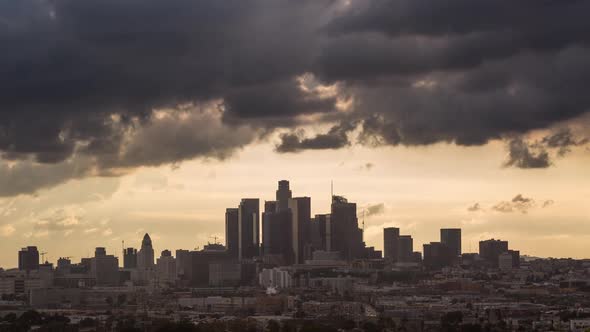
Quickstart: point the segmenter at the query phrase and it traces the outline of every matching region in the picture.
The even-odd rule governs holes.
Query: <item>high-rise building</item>
[[[19,270],[29,271],[34,270],[39,270],[39,254],[38,250],[36,246],[30,246],[21,249],[18,254],[18,262]]]
[[[310,197],[298,197],[289,199],[288,206],[291,211],[291,241],[294,263],[299,264],[304,263],[305,259],[311,259],[311,240],[309,236],[309,232],[311,224],[311,201]]]
[[[137,249],[133,248],[130,247],[123,250],[123,267],[127,269],[133,269],[137,268]]]
[[[384,244],[384,259],[391,261],[396,261],[398,254],[397,255],[398,249],[398,242],[400,234],[399,228],[393,227],[383,228]]]
[[[498,267],[498,261],[500,254],[508,251],[508,242],[500,240],[490,239],[491,240],[479,241],[479,253],[480,257],[490,265],[494,267]]]
[[[174,282],[176,278],[176,260],[171,254],[170,250],[165,250],[161,252],[161,256],[157,260],[156,267],[157,273],[157,277],[158,281],[165,284]]]
[[[427,269],[434,270],[453,265],[454,257],[453,253],[448,246],[440,242],[431,242],[431,243],[423,245],[423,264]]]
[[[259,255],[260,237],[259,232],[260,225],[259,218],[259,199],[249,198],[251,199],[242,199],[238,209],[238,217],[239,245],[238,256],[240,260],[246,259],[250,259],[258,255]]]
[[[289,181],[285,180],[282,180],[278,182],[278,189],[276,192],[276,201],[277,205],[276,210],[278,211],[282,211],[288,209],[288,202],[292,197],[292,193],[289,187]]]
[[[137,259],[138,277],[142,280],[147,280],[153,271],[155,266],[154,263],[154,250],[152,246],[152,242],[150,236],[146,233],[143,238],[141,248],[137,255]]]
[[[461,246],[461,228],[444,228],[440,230],[440,242],[448,246],[454,256],[458,257],[461,256],[462,251]]]
[[[267,258],[274,257],[280,262],[286,263],[292,261],[291,248],[291,209],[277,210],[277,205],[275,201],[270,202],[265,202],[265,211],[262,215],[262,233],[263,253]]]
[[[105,247],[97,247],[95,250],[95,256],[91,259],[90,266],[91,275],[96,279],[96,284],[99,286],[115,286],[119,284],[119,263],[118,258],[113,255],[107,255]]]
[[[413,238],[409,235],[402,235],[398,237],[397,257],[397,261],[406,263],[408,262],[412,262],[413,258]]]
[[[331,250],[340,252],[343,259],[348,260],[362,258],[364,251],[364,244],[362,238],[362,231],[358,226],[358,222],[355,203],[349,203],[344,197],[338,196],[332,196],[331,213],[330,221],[331,225]]]
[[[318,214],[311,220],[311,229],[310,234],[313,250],[330,251],[329,245],[330,243],[330,214]]]
[[[239,248],[239,208],[227,208],[225,215],[225,233],[226,247],[229,255],[233,258],[238,258]]]

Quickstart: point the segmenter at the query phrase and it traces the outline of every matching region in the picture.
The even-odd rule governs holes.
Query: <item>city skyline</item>
[[[308,200],[308,205],[314,200],[310,197],[294,195],[289,180],[283,179],[277,182],[279,187],[276,193],[275,200],[262,200],[258,198],[242,198],[240,203],[235,207],[227,207],[225,211],[224,226],[225,237],[219,237],[216,235],[208,236],[206,242],[201,246],[195,245],[194,250],[201,249],[206,245],[217,244],[223,244],[231,256],[239,259],[246,258],[250,258],[263,254],[264,250],[267,250],[266,246],[265,234],[271,234],[285,232],[286,230],[278,228],[274,231],[264,229],[265,221],[271,223],[272,225],[272,220],[265,220],[265,213],[276,210],[277,212],[282,210],[296,208],[296,205],[291,206],[291,201],[297,202],[303,199]],[[410,232],[401,232],[399,227],[389,226],[383,228],[383,235],[381,243],[366,243],[366,246],[370,246],[382,252],[382,257],[386,259],[393,257],[399,261],[412,261],[411,255],[413,251],[421,253],[423,256],[427,245],[432,244],[434,242],[440,242],[449,246],[449,250],[457,256],[463,253],[478,253],[477,246],[471,247],[473,243],[469,243],[467,248],[462,250],[463,242],[462,229],[459,227],[444,227],[440,228],[440,237],[437,239],[432,239],[428,240],[423,243],[413,243],[413,236],[419,234],[406,234]],[[257,217],[257,223],[252,224],[251,228],[247,229],[245,233],[251,232],[253,227],[258,229],[257,236],[254,241],[258,243],[256,249],[256,253],[242,254],[242,239],[238,237],[234,240],[234,248],[228,241],[227,235],[230,229],[241,234],[242,230],[239,226],[242,221],[241,212],[243,204],[250,206],[247,211],[256,211]],[[147,258],[142,258],[142,250],[147,243],[151,249],[152,241],[149,235],[149,231],[145,231],[147,232],[142,236],[141,245],[132,245],[134,241],[128,242],[124,242],[129,239],[121,239],[121,247],[119,251],[111,247],[101,246],[96,248],[107,248],[114,256],[119,258],[119,266],[124,267],[124,257],[126,252],[133,249],[138,258],[134,265],[143,266],[148,263],[141,263]],[[358,227],[362,232],[364,241],[364,217],[374,213],[375,206],[364,207],[356,208],[356,216],[358,219]],[[156,247],[158,250],[152,249],[148,261],[155,262],[158,252],[172,250],[172,252],[185,249],[192,250],[194,246],[180,247]],[[46,261],[52,263],[56,263],[58,259],[49,259],[49,253],[42,248],[32,243],[23,248],[39,247],[40,258],[38,253],[37,258],[42,264]],[[399,241],[402,248],[410,246],[409,253],[401,253],[404,249],[390,249],[391,250],[396,250],[388,255],[386,243],[391,236],[395,236],[397,242],[390,244],[396,247]],[[329,210],[318,213],[313,213],[308,210],[312,222],[322,216],[330,216]],[[345,195],[340,196],[333,193],[333,181],[330,184],[330,194],[333,195],[332,202],[339,200],[341,198],[346,200]],[[303,258],[297,259],[297,255],[303,255],[303,248],[300,248],[300,253],[295,255],[294,262],[298,262],[303,263]],[[233,217],[228,217],[233,209],[236,226],[231,225],[229,221]],[[488,240],[496,238],[492,233],[490,238],[481,238],[478,245],[481,246],[481,240]],[[279,227],[291,227],[291,221],[287,224],[280,224]],[[59,257],[75,257],[64,253],[60,253]],[[268,250],[267,254],[280,253],[277,251]],[[403,244],[401,240],[409,239],[409,244]],[[93,256],[90,255],[86,256],[79,256],[80,259]],[[305,241],[311,242],[312,235],[307,235],[311,237]],[[389,230],[396,230],[397,233],[390,233]],[[11,268],[11,266],[0,266],[6,268]],[[252,222],[245,221],[245,223],[251,224]],[[290,212],[288,220],[292,217]],[[234,249],[238,251],[231,254]],[[275,239],[271,243],[277,243]],[[325,244],[322,250],[326,250]],[[333,246],[331,250],[337,250]],[[422,250],[422,245],[424,245],[424,250]],[[292,250],[297,250],[295,246]],[[88,251],[93,248],[87,248]],[[46,257],[45,261],[41,260]],[[299,245],[303,246],[303,242]],[[329,247],[326,248],[330,251]]]

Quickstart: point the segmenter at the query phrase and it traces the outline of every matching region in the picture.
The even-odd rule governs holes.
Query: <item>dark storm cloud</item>
[[[299,152],[303,150],[314,150],[337,149],[350,145],[348,137],[348,133],[356,127],[351,124],[348,125],[344,124],[342,125],[333,126],[326,134],[319,134],[311,138],[304,138],[300,137],[305,133],[288,133],[280,135],[281,142],[276,147],[276,151],[280,153],[286,153]]]
[[[509,152],[508,159],[504,165],[508,167],[511,166],[524,169],[533,168],[548,168],[551,164],[549,153],[542,147],[536,148],[520,138],[514,138],[509,143]]]
[[[28,193],[78,177],[93,175],[116,175],[140,165],[160,165],[200,157],[226,158],[238,149],[279,129],[292,133],[283,135],[277,152],[343,148],[354,142],[369,145],[426,145],[444,141],[461,145],[482,145],[493,139],[522,136],[532,130],[548,128],[589,112],[590,96],[585,90],[590,82],[590,22],[586,17],[590,9],[589,1],[525,0],[521,1],[495,0],[374,0],[362,1],[316,0],[175,0],[171,1],[149,0],[5,0],[0,2],[0,150],[3,159],[17,164],[0,170],[4,174],[26,174],[32,168],[43,175],[24,180],[1,179],[13,188],[3,189],[6,194]],[[548,167],[551,162],[548,150],[560,155],[586,142],[563,131],[537,144],[512,138],[508,165],[524,168]],[[312,137],[297,134],[304,115],[313,115],[316,122],[334,126],[329,132]],[[353,102],[347,112],[335,111],[340,96]],[[312,87],[304,85],[299,78],[304,75],[315,78]],[[336,85],[338,93],[327,93],[318,86]],[[173,109],[167,117],[160,118],[154,110]],[[348,137],[360,126],[358,141]],[[211,106],[204,112],[200,105]]]

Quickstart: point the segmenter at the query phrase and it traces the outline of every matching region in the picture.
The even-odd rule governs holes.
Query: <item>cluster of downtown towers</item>
[[[260,203],[258,198],[248,198],[242,199],[238,207],[226,209],[225,219],[226,245],[228,253],[234,257],[243,260],[261,256],[268,260],[285,264],[301,264],[312,258],[315,251],[338,253],[341,259],[347,260],[363,258],[381,258],[381,251],[375,251],[373,247],[366,247],[363,241],[363,230],[359,228],[356,203],[350,203],[344,198],[340,196],[332,196],[331,213],[311,216],[311,197],[293,197],[287,180],[280,180],[276,193],[276,201],[265,201],[262,216],[262,232],[260,232]],[[259,240],[262,233],[262,241]]]

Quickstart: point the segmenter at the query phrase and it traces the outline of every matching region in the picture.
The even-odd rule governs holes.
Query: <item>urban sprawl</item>
[[[383,252],[365,245],[355,204],[340,196],[332,195],[331,213],[311,216],[311,197],[293,197],[287,180],[279,181],[275,201],[266,201],[261,215],[259,198],[243,198],[237,208],[228,208],[225,213],[225,244],[210,243],[200,250],[163,250],[156,260],[151,237],[146,233],[139,248],[123,248],[122,261],[103,247],[96,247],[94,257],[84,258],[75,264],[70,257],[60,257],[55,264],[44,260],[43,253],[34,245],[18,251],[18,269],[0,269],[0,331],[332,331],[590,331],[590,260],[548,259],[521,256],[519,251],[510,248],[507,241],[492,239],[480,241],[478,253],[463,253],[461,245],[461,228],[441,228],[439,241],[424,244],[421,252],[415,251],[411,235],[402,235],[399,228],[383,228]]]

